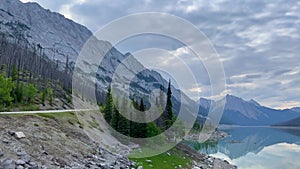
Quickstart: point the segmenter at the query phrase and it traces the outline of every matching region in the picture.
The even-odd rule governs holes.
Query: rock
[[[104,169],[108,169],[109,168],[107,164],[103,163],[99,163],[101,164],[97,164],[97,166]]]
[[[7,133],[12,136],[16,133],[15,132],[10,130],[8,130]]]
[[[4,152],[0,149],[0,158],[4,156]]]
[[[57,158],[56,161],[60,164],[58,165],[63,167],[67,165],[67,163],[64,159],[60,158]]]
[[[135,162],[131,162],[130,166],[131,164],[131,167],[136,167],[136,163]]]
[[[11,141],[7,139],[3,139],[2,142],[6,144],[10,144],[11,142]]]
[[[138,168],[136,169],[143,169],[143,166],[138,166]]]
[[[2,163],[2,167],[1,165],[2,169],[15,169],[15,161],[12,159],[5,159]]]
[[[15,168],[18,169],[23,169],[25,168],[21,165],[19,165]]]
[[[196,166],[195,166],[191,169],[202,169],[200,167]]]
[[[14,163],[17,165],[25,165],[26,163],[26,162],[22,160],[18,160]]]
[[[29,162],[29,166],[31,166],[27,168],[29,169],[39,169],[39,166],[34,162]]]
[[[28,163],[30,161],[31,157],[27,154],[22,154],[21,156],[21,160],[22,160],[26,163]]]
[[[14,136],[18,139],[26,138],[25,134],[22,132],[16,132],[15,131]]]
[[[147,163],[152,163],[152,160],[146,160]]]
[[[171,154],[169,152],[165,153],[169,156],[171,156]]]

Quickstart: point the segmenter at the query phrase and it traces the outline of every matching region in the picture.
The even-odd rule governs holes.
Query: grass
[[[36,111],[40,109],[38,105],[25,105],[27,106],[23,106],[19,108],[21,112],[22,111]]]
[[[136,162],[137,166],[143,166],[144,169],[170,169],[179,168],[180,165],[183,168],[190,168],[192,164],[192,163],[189,157],[184,153],[176,148],[174,148],[168,152],[171,154],[164,153],[152,157],[144,158],[129,158],[133,161]],[[145,160],[150,160],[153,162],[149,163]]]
[[[59,119],[70,118],[68,119],[72,118],[76,118],[76,115],[72,112],[63,112],[61,113],[39,113],[35,115],[37,115],[45,118],[54,119]]]

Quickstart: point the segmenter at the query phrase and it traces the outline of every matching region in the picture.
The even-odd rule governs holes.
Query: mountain
[[[50,59],[57,60],[64,62],[66,61],[66,57],[69,56],[70,61],[75,61],[78,54],[81,49],[88,38],[92,36],[92,33],[85,27],[71,20],[66,18],[62,15],[58,13],[52,12],[50,10],[46,10],[36,3],[23,3],[18,0],[1,0],[0,7],[0,32],[7,34],[12,38],[21,39],[26,41],[30,44],[35,45],[40,45],[45,53]]]
[[[292,108],[291,110],[296,112],[300,112],[300,107],[294,107],[296,108]]]
[[[293,119],[279,123],[278,123],[273,126],[287,126],[296,127],[300,127],[300,117]]]
[[[227,95],[224,99],[226,100],[224,112],[222,118],[220,122],[222,124],[230,124],[246,126],[261,126],[276,124],[281,122],[290,120],[297,117],[300,117],[300,112],[295,111],[291,109],[282,110],[278,110],[262,106],[254,100],[246,101],[241,98],[231,95]],[[200,99],[201,108],[206,110],[206,113],[209,109],[210,105],[215,104],[215,102],[207,99]]]
[[[96,65],[96,78],[97,90],[105,93],[114,76],[118,76],[118,80],[114,87],[119,91],[128,91],[128,88],[124,87],[124,83],[129,86],[129,90],[131,94],[137,94],[141,97],[150,93],[155,89],[159,89],[160,85],[167,87],[168,82],[157,72],[147,69],[129,53],[125,54],[121,53],[108,42],[97,39],[93,35],[87,28],[69,19],[58,13],[52,12],[43,8],[38,3],[23,3],[18,0],[1,0],[0,7],[0,33],[4,34],[14,41],[21,41],[34,50],[39,49],[44,56],[56,63],[58,63],[60,68],[64,67],[68,62],[70,69],[74,69],[75,62],[84,44],[89,40],[93,41],[95,45],[90,48],[95,55],[105,55],[103,60],[100,66],[93,63],[87,60],[82,61],[84,70],[80,70],[83,74],[90,75],[93,69]],[[184,107],[184,111],[191,112],[191,105],[196,105],[196,103],[179,90],[172,86],[173,97],[175,113],[179,112],[180,107]],[[115,70],[121,67],[123,74],[115,74]],[[126,64],[122,63],[128,56],[131,61]],[[128,77],[134,77],[132,81],[128,82]],[[180,101],[182,96],[183,103]]]

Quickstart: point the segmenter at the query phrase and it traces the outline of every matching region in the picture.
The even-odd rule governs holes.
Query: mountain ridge
[[[259,125],[271,125],[276,124],[280,122],[287,121],[295,118],[300,117],[300,111],[295,111],[295,108],[282,110],[270,108],[265,106],[260,105],[258,102],[253,99],[246,101],[244,99],[228,94],[224,99],[226,99],[225,107],[222,118],[220,122],[222,124],[248,125],[252,126]],[[207,112],[210,107],[210,103],[212,105],[217,102],[212,100],[200,98],[200,106],[206,110]]]

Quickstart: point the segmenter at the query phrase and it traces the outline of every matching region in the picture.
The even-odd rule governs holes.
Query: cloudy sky
[[[95,32],[111,21],[120,17],[138,12],[166,12],[183,18],[191,22],[205,34],[211,41],[219,55],[223,64],[226,77],[228,93],[241,97],[247,100],[252,98],[264,105],[276,108],[284,108],[300,106],[300,1],[273,0],[275,1],[264,0],[235,1],[225,0],[216,0],[212,1],[202,0],[167,0],[163,1],[159,0],[137,0],[131,1],[117,0],[113,1],[103,0],[33,0],[45,8],[58,12],[73,20],[86,26],[93,32]],[[210,93],[210,86],[207,82],[207,77],[203,75],[203,79],[199,80],[199,87],[190,88],[184,92],[198,92],[205,97],[209,97]],[[177,44],[168,44],[174,53],[182,53],[187,56],[187,52]],[[205,74],[204,68],[198,68],[200,74]],[[121,45],[120,50],[124,52],[128,49]],[[150,42],[157,42],[152,38],[148,38]],[[131,44],[140,40],[137,37]],[[163,45],[168,41],[160,40]],[[142,43],[138,43],[134,46],[137,48]],[[21,0],[27,2],[31,0]]]

